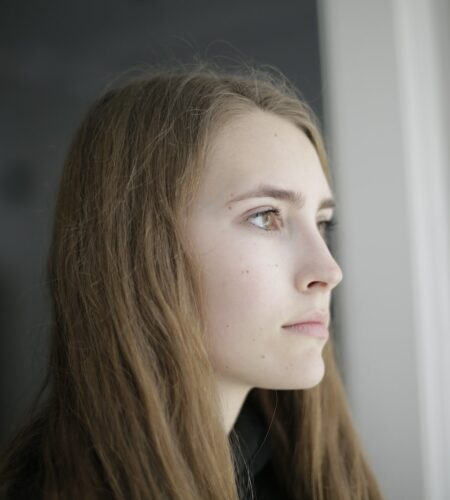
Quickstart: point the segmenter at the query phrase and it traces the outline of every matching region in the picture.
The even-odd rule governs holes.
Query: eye
[[[334,218],[329,220],[325,220],[318,223],[319,231],[324,239],[328,242],[330,234],[333,229],[337,224],[337,222]]]
[[[262,221],[263,225],[262,229],[266,231],[276,231],[280,228],[271,229],[267,229],[267,221],[274,219],[281,222],[280,211],[279,209],[269,209],[264,211],[260,211],[248,217],[247,220],[260,218],[259,219]],[[271,225],[268,226],[271,227]]]

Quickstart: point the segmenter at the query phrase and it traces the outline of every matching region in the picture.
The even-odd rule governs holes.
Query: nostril
[[[317,283],[320,286],[327,287],[327,283],[322,281],[314,281],[310,283],[309,283],[308,287],[311,287],[316,285]]]

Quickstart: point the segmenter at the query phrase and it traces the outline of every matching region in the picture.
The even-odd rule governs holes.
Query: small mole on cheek
[[[245,269],[241,271],[241,275],[242,274],[244,273],[249,274],[250,271],[247,269]]]
[[[226,328],[229,328],[229,324],[226,324]]]
[[[265,355],[261,355],[261,358],[264,359],[265,359],[266,356]]]

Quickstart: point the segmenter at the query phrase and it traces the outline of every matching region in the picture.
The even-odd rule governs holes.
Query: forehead
[[[331,193],[318,156],[314,147],[303,131],[287,120],[271,113],[257,110],[235,117],[219,128],[211,142],[206,158],[203,185],[200,196],[222,201],[224,196],[229,198],[243,190],[250,189],[261,183],[277,184],[281,187],[303,191],[307,189],[310,194],[318,197],[329,196]]]

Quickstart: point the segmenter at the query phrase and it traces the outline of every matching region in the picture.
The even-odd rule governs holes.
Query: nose
[[[330,291],[338,285],[343,280],[343,274],[340,267],[332,255],[324,240],[323,239],[321,244],[312,247],[303,254],[302,261],[297,271],[296,278],[296,286],[299,290],[304,291],[312,290],[318,288]]]

